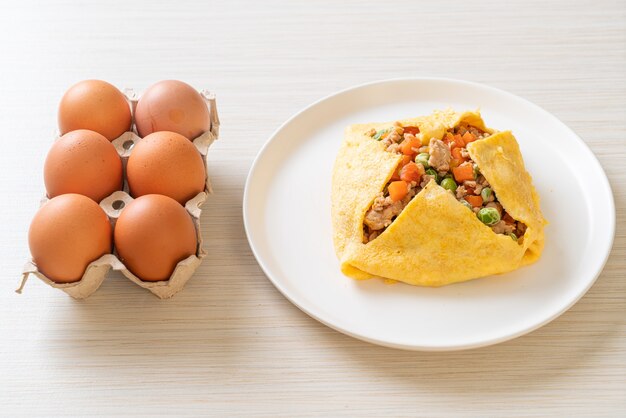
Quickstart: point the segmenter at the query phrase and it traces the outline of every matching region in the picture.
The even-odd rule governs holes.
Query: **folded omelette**
[[[487,127],[478,112],[459,113],[451,110],[435,112],[429,116],[384,123],[361,124],[349,126],[335,162],[332,179],[332,216],[335,248],[343,273],[355,279],[384,278],[422,286],[439,286],[511,271],[536,261],[543,250],[545,221],[540,210],[539,197],[525,168],[518,144],[510,131],[497,132]]]

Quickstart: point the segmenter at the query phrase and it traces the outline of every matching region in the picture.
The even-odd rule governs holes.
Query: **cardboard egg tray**
[[[196,253],[179,262],[168,280],[155,282],[143,281],[126,268],[117,256],[115,247],[112,254],[106,254],[89,264],[80,280],[72,283],[57,283],[49,279],[39,270],[32,260],[25,264],[20,285],[16,292],[21,293],[29,276],[33,274],[49,286],[60,289],[74,298],[79,299],[87,298],[99,288],[110,270],[120,271],[127,278],[139,286],[148,290],[161,299],[170,298],[182,289],[198,267],[206,254],[202,246],[202,239],[200,225],[201,206],[212,191],[208,173],[207,160],[208,149],[219,136],[219,120],[215,96],[204,89],[201,93],[209,109],[211,124],[209,131],[194,139],[193,143],[201,155],[204,162],[206,175],[205,182],[205,189],[185,204],[185,208],[192,218],[196,229],[197,242]],[[113,228],[120,214],[133,199],[130,195],[126,175],[126,164],[134,146],[140,140],[133,123],[132,131],[126,132],[112,142],[123,161],[124,178],[123,189],[115,192],[101,201],[100,205],[108,216]],[[138,99],[137,95],[130,89],[126,89],[124,93],[130,105],[133,116]],[[45,197],[41,200],[41,205],[45,204],[49,198]]]

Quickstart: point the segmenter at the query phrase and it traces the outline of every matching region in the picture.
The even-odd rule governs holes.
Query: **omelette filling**
[[[441,140],[432,138],[428,145],[423,145],[419,128],[411,126],[403,127],[399,122],[395,122],[392,127],[377,131],[373,129],[367,133],[375,140],[381,141],[389,152],[401,154],[402,158],[388,183],[375,199],[364,217],[364,227],[363,242],[367,243],[379,236],[395,219],[415,196],[432,180],[454,195],[458,201],[474,212],[480,221],[491,228],[494,233],[507,235],[521,245],[526,226],[509,215],[498,201],[496,194],[471,158],[466,148],[467,144],[487,137],[491,134],[473,126],[463,123],[447,131]]]

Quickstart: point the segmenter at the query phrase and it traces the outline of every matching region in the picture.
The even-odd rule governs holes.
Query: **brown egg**
[[[168,280],[175,268],[178,262],[196,253],[197,241],[195,227],[191,217],[187,211],[174,200],[166,196],[152,194],[140,197],[136,199],[123,209],[115,225],[114,236],[115,245],[119,258],[131,272],[144,281],[157,281]]]
[[[108,217],[98,204],[84,196],[76,194],[64,194],[50,200],[41,207],[32,220],[29,231],[29,245],[32,257],[40,272],[50,279],[58,283],[68,283],[80,280],[89,264],[104,255],[111,252],[112,236],[112,229]]]
[[[152,85],[140,98],[135,109],[135,122],[139,135],[143,137],[158,131],[169,131],[178,133],[192,140],[209,129],[210,125],[209,111],[205,101],[199,93],[192,87],[184,82],[173,80],[165,80]]]
[[[52,198],[59,195],[70,193],[82,194],[98,202],[117,190],[121,190],[123,173],[122,168],[122,162],[114,146],[103,136],[97,132],[86,130],[78,130],[67,133],[55,141],[48,154],[44,166],[44,180],[48,197]]]
[[[115,139],[125,132],[131,130],[131,114],[130,107],[123,94],[114,86],[104,81],[98,80],[84,80],[74,85],[64,94],[59,105],[58,118],[59,129],[62,135],[68,132],[79,129],[87,129],[100,133],[110,141]]]
[[[161,194],[171,197],[183,205],[205,188],[205,169],[203,160],[195,145],[186,138],[176,133],[163,131],[153,133],[141,139],[134,147],[127,163],[127,178],[130,190],[130,194],[134,197],[150,194]]]

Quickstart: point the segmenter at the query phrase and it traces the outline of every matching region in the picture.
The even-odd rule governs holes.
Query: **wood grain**
[[[2,209],[0,319],[0,415],[123,415],[394,416],[620,416],[626,409],[626,49],[626,3],[620,0],[472,2],[444,0],[434,2],[276,1],[170,2],[158,7],[154,1],[116,2],[10,2],[0,13],[0,125],[3,131],[0,157]],[[529,335],[499,345],[465,352],[441,353],[404,352],[370,345],[337,333],[303,314],[280,295],[264,276],[249,250],[242,225],[241,202],[245,176],[260,146],[283,121],[309,103],[336,90],[367,81],[404,76],[443,76],[486,83],[523,96],[548,110],[574,129],[594,151],[608,174],[615,196],[618,226],[613,251],[602,275],[586,296],[563,316]],[[208,157],[215,193],[206,206],[201,223],[209,256],[184,291],[171,300],[161,301],[119,276],[110,277],[93,297],[80,303],[33,280],[20,297],[13,293],[23,261],[29,256],[25,233],[43,190],[42,165],[55,128],[55,106],[67,86],[84,78],[99,78],[141,90],[159,79],[174,78],[217,91],[223,132]]]

